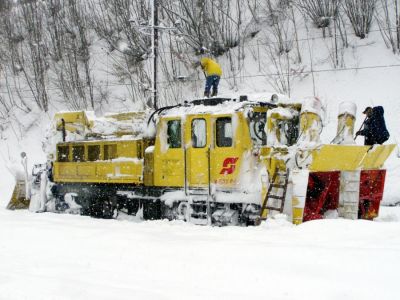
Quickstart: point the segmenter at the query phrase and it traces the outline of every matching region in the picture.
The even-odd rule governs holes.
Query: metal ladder
[[[262,206],[260,213],[260,220],[266,220],[268,216],[270,211],[277,211],[282,214],[284,207],[286,194],[289,177],[289,171],[283,172],[279,172],[277,169],[269,183],[268,190],[264,200]],[[276,206],[269,204],[270,200],[278,200],[273,204],[279,203]]]
[[[209,196],[207,190],[201,190],[191,189],[188,191],[190,211],[189,217],[190,215],[190,222],[191,222],[197,225],[210,225],[210,206],[209,208],[210,201]]]

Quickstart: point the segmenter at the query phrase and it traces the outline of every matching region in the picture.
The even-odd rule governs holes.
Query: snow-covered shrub
[[[296,2],[297,6],[301,9],[303,13],[309,16],[317,28],[323,28],[328,27],[331,23],[332,19],[336,18],[338,13],[339,8],[340,0],[297,0]]]
[[[381,8],[380,10],[376,10],[376,19],[382,36],[385,43],[387,47],[392,49],[393,53],[400,53],[400,15],[400,4],[399,0],[380,0]]]
[[[344,10],[346,14],[349,19],[356,36],[364,39],[369,32],[372,22],[376,5],[377,0],[344,0]]]
[[[243,12],[241,8],[245,5],[245,1],[241,0],[225,1],[227,0],[208,0],[186,1],[177,1],[170,0],[162,2],[162,9],[170,21],[177,27],[177,31],[183,36],[185,42],[189,44],[193,51],[199,53],[200,49],[205,48],[209,50],[212,55],[219,56],[225,53],[230,49],[239,45],[240,39],[245,27],[248,23],[248,20],[244,20],[242,16]]]

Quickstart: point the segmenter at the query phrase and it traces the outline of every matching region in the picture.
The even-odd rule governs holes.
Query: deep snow
[[[173,222],[163,221],[134,222],[125,220],[100,220],[87,217],[47,213],[33,214],[26,211],[12,211],[0,210],[0,299],[247,299],[257,297],[279,299],[398,299],[398,271],[400,267],[400,207],[384,207],[379,222],[345,220],[341,219],[314,221],[295,226],[281,219],[272,220],[258,227],[203,227],[177,221]]]

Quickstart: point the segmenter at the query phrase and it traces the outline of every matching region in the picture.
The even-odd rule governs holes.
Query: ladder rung
[[[266,206],[266,209],[271,210],[281,211],[281,208],[274,207],[268,206]]]
[[[282,196],[272,195],[268,195],[268,199],[271,199],[269,198],[274,199],[284,200],[284,197]]]
[[[283,188],[286,186],[283,184],[272,184],[269,186],[273,187],[278,188]]]
[[[279,172],[275,173],[275,174],[281,177],[287,177],[288,175],[288,173]]]
[[[207,213],[202,214],[198,213],[194,214],[191,214],[191,218],[200,219],[206,219],[208,217]]]

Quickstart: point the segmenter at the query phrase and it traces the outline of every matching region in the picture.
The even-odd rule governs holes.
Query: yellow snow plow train
[[[395,145],[356,146],[353,137],[355,114],[355,106],[350,103],[342,103],[339,113],[337,134],[331,144],[321,144],[320,139],[322,124],[320,115],[321,105],[317,98],[306,99],[303,103],[272,103],[242,96],[238,99],[222,98],[201,99],[179,105],[162,108],[146,116],[142,113],[133,113],[122,116],[115,115],[107,118],[113,125],[114,133],[107,132],[83,112],[56,114],[56,129],[63,132],[63,141],[57,143],[53,160],[47,170],[53,197],[45,201],[47,209],[60,212],[73,210],[82,214],[105,218],[115,217],[118,212],[141,215],[145,219],[178,219],[205,225],[253,225],[278,213],[286,213],[295,224],[335,214],[340,217],[372,219],[378,215],[385,182],[385,171],[382,167]],[[132,125],[140,123],[147,125],[140,129]],[[78,132],[79,138],[67,139]]]

